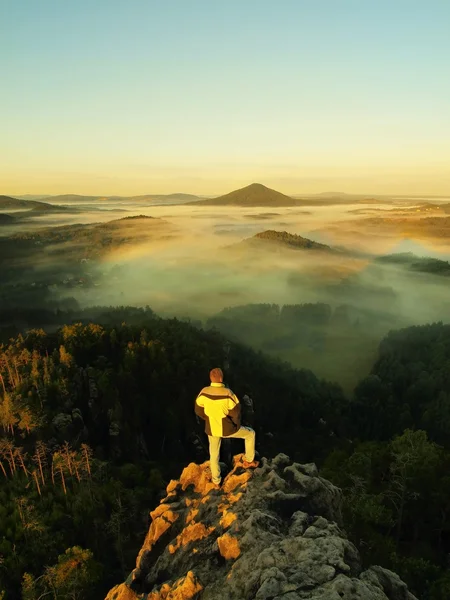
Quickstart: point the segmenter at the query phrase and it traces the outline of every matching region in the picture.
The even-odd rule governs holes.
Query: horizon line
[[[91,196],[94,198],[137,198],[143,196],[166,196],[179,195],[195,196],[201,198],[213,198],[222,196],[251,186],[256,184],[268,189],[278,192],[290,197],[297,198],[302,196],[313,197],[311,196],[332,195],[337,196],[341,195],[352,196],[361,196],[401,198],[404,197],[419,198],[425,196],[431,198],[443,198],[450,197],[450,192],[437,194],[435,193],[389,193],[359,192],[353,192],[325,190],[320,192],[305,192],[285,193],[265,185],[254,182],[253,183],[233,189],[227,192],[203,194],[179,191],[166,193],[150,192],[137,193],[125,195],[121,194],[103,194],[79,193],[69,192],[48,194],[27,192],[21,193],[1,193],[1,195],[19,199],[18,196],[24,196],[46,198],[65,196],[78,196],[82,198]]]

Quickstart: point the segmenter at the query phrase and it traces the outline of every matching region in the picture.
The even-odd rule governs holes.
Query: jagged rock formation
[[[293,463],[286,455],[280,454],[272,460],[263,459],[260,467],[253,472],[244,470],[239,464],[240,457],[235,457],[235,467],[225,478],[221,489],[215,489],[208,476],[208,462],[201,465],[192,463],[184,469],[179,481],[171,481],[167,489],[167,496],[151,514],[152,522],[137,560],[137,565],[126,582],[113,588],[106,600],[302,600],[416,600],[397,575],[380,567],[372,567],[363,572],[357,550],[342,531],[341,491],[319,475],[315,465]]]

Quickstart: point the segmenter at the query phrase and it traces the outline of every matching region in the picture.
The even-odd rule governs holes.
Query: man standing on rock
[[[210,371],[211,385],[203,388],[196,399],[195,406],[195,413],[205,421],[205,431],[209,439],[210,465],[213,484],[220,485],[221,479],[219,460],[221,442],[222,438],[239,438],[245,440],[245,453],[242,465],[245,469],[258,467],[259,463],[255,459],[255,431],[249,427],[241,426],[241,407],[238,399],[234,393],[223,384],[223,371],[219,368],[215,368]]]

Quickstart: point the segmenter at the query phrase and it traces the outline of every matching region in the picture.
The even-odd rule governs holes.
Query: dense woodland
[[[269,457],[281,451],[301,462],[316,461],[324,475],[344,489],[346,525],[365,562],[382,564],[398,572],[420,598],[439,600],[450,597],[450,579],[447,568],[450,545],[450,326],[441,323],[392,331],[380,345],[378,357],[370,375],[361,380],[351,395],[345,395],[338,385],[318,379],[311,371],[299,370],[225,338],[217,329],[202,330],[185,321],[160,319],[149,309],[124,308],[81,312],[76,321],[47,333],[37,327],[0,345],[0,516],[0,590],[5,600],[20,598],[35,600],[47,594],[59,599],[98,598],[130,572],[148,526],[148,512],[162,496],[164,485],[190,461],[207,459],[204,435],[193,414],[193,399],[206,382],[210,366],[222,365],[227,382],[240,397],[247,392],[254,400],[258,452]],[[316,310],[318,320],[324,318],[324,307]]]

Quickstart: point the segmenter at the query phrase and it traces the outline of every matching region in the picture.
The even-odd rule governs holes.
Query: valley
[[[317,197],[319,204],[303,211],[301,198],[290,206],[284,195],[257,183],[219,198],[186,204],[184,195],[169,195],[171,201],[182,201],[177,206],[136,204],[136,199],[121,200],[122,216],[108,198],[88,197],[85,204],[76,196],[61,196],[31,201],[2,197],[3,209],[13,208],[1,231],[0,246],[2,329],[8,333],[36,322],[36,310],[80,310],[94,306],[149,306],[162,316],[191,320],[202,327],[215,327],[237,340],[301,368],[310,368],[318,375],[340,384],[349,393],[362,375],[370,371],[378,343],[390,329],[446,319],[450,311],[448,285],[450,249],[445,201],[439,217],[422,213],[423,201],[416,210],[410,201],[381,199],[381,206],[356,198],[357,210],[347,203],[352,196],[343,196],[339,205],[335,195]],[[309,322],[307,306],[327,307],[328,314],[321,323]],[[263,310],[272,305],[279,311],[295,308],[289,321]],[[353,211],[379,210],[384,216],[370,217]],[[65,199],[66,205],[50,204]],[[434,213],[442,205],[432,204]]]
[[[445,412],[447,385],[444,373],[450,305],[450,248],[446,202],[330,194],[292,198],[256,183],[220,197],[204,199],[183,194],[126,198],[59,196],[29,200],[0,196],[0,373],[3,382],[2,423],[17,428],[14,437],[27,435],[26,448],[34,462],[45,459],[55,470],[65,452],[78,465],[80,481],[75,481],[68,465],[60,476],[71,489],[53,487],[58,507],[67,493],[76,501],[90,493],[104,494],[101,471],[107,467],[120,500],[128,507],[129,518],[119,513],[128,537],[104,560],[115,577],[101,579],[101,590],[117,582],[117,568],[129,568],[143,534],[136,514],[154,502],[162,486],[188,458],[201,463],[207,454],[190,410],[194,391],[211,361],[218,361],[239,397],[249,393],[256,401],[257,451],[269,455],[288,451],[293,460],[314,461],[346,491],[343,507],[353,541],[362,535],[372,540],[373,548],[358,547],[364,559],[395,568],[419,589],[407,572],[409,529],[402,525],[402,547],[388,555],[382,548],[393,540],[391,533],[377,541],[383,526],[371,524],[369,507],[354,510],[354,481],[359,472],[352,460],[377,461],[371,453],[390,452],[396,442],[391,437],[416,425],[430,433],[429,452],[434,452],[434,438],[446,446],[447,424],[432,416]],[[373,487],[368,487],[367,502],[377,503],[393,523],[396,518],[388,500],[396,480],[385,474],[381,483],[375,466]],[[100,554],[97,540],[75,527],[76,513],[71,511],[69,521],[79,543],[94,550],[81,559],[77,547],[66,550],[73,559],[91,561]],[[405,351],[409,358],[415,335],[431,344],[411,382],[405,378],[413,358],[401,365]],[[112,523],[116,504],[95,518],[92,508],[79,509],[89,521]],[[14,439],[7,435],[0,444],[0,461],[6,473],[8,451]],[[17,444],[15,459],[32,473],[30,459]],[[35,492],[47,497],[45,465]],[[44,559],[32,536],[29,551],[40,565]],[[416,384],[426,394],[418,410],[414,397]],[[50,548],[49,532],[60,528],[51,518],[43,545]],[[11,572],[10,547],[0,541],[0,546]],[[17,590],[15,575],[5,580],[9,590]],[[46,440],[45,447],[32,440],[35,431]],[[148,486],[141,477],[148,470],[152,475]],[[111,534],[100,534],[98,539],[104,544]],[[434,372],[423,381],[424,368]]]

